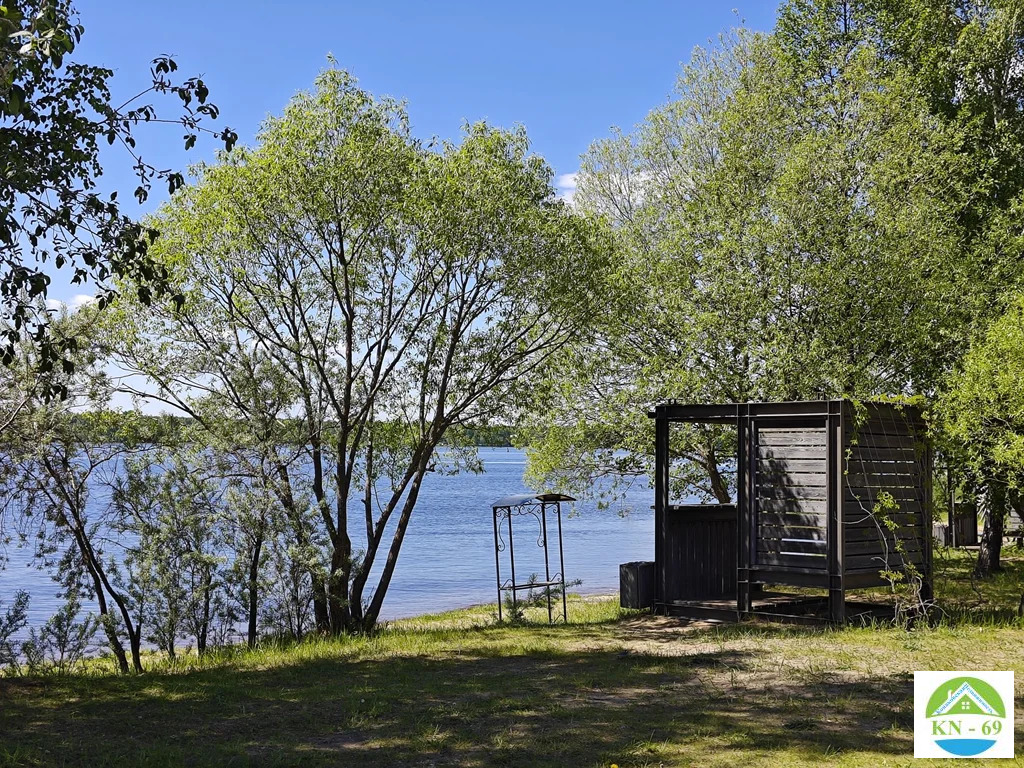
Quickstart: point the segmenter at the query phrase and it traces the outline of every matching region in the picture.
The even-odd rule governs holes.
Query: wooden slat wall
[[[925,427],[916,412],[883,404],[868,404],[867,420],[859,424],[852,418],[847,418],[844,433],[843,517],[844,523],[844,567],[847,572],[860,571],[903,570],[908,562],[921,569],[927,556],[926,536],[930,535],[926,493]],[[875,511],[875,506],[883,492],[889,494],[899,509]],[[886,517],[898,525],[894,532],[881,518]]]
[[[670,507],[666,515],[666,553],[667,563],[664,601],[727,597],[735,594],[737,578],[737,518],[735,505],[718,505],[716,509],[709,510],[697,505],[689,507],[685,506]]]
[[[758,564],[826,570],[827,566],[826,449],[826,432],[824,428],[798,427],[779,428],[758,426],[756,436],[756,474],[754,491],[757,520],[756,556]]]

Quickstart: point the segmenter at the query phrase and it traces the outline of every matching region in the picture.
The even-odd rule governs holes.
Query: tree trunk
[[[118,662],[119,671],[123,674],[127,674],[129,670],[126,652],[117,634],[113,616],[110,612],[104,587],[103,576],[81,527],[76,519],[75,524],[72,529],[81,558],[92,580],[102,622],[109,646]]]
[[[292,631],[293,636],[296,641],[301,641],[304,635],[303,628],[303,616],[302,579],[306,574],[306,570],[301,570],[293,564],[289,568],[290,595],[291,601],[294,608],[294,627]],[[288,623],[292,622],[291,616]]]
[[[365,553],[359,566],[352,578],[349,613],[353,631],[362,631],[372,629],[375,620],[368,623],[365,616],[362,595],[379,550],[382,538],[392,513],[405,490],[406,486],[417,478],[426,465],[424,457],[430,457],[433,448],[424,443],[415,452],[408,473],[395,491],[397,496],[392,498],[375,524],[372,519],[372,489],[368,483],[364,490],[364,513],[366,517],[367,535],[367,543]],[[367,455],[368,466],[372,466],[371,455]]]
[[[728,504],[732,503],[732,499],[728,489],[728,484],[719,469],[717,455],[713,445],[709,445],[704,455],[705,461],[705,469],[709,477],[712,490],[719,504]]]
[[[363,507],[366,532],[366,547],[362,562],[353,576],[350,594],[350,604],[349,615],[354,626],[361,627],[364,621],[362,599],[362,591],[376,555],[379,542],[375,534],[373,496],[374,487],[373,464],[373,434],[372,429],[367,434],[367,447],[365,457],[365,478],[363,498]]]
[[[305,524],[297,507],[292,491],[287,464],[274,460],[279,482],[278,497],[292,526],[297,544],[303,549],[307,546],[309,539]],[[317,631],[326,634],[331,630],[331,620],[328,602],[328,586],[314,569],[310,569],[311,588],[313,596],[314,618]],[[320,457],[318,451],[314,451],[313,459],[314,473],[313,491],[319,508],[326,503],[326,497],[322,488],[322,473]]]
[[[91,566],[109,596],[117,606],[123,621],[128,635],[133,666],[136,673],[144,672],[141,662],[141,625],[137,626],[133,625],[127,603],[123,596],[114,589],[103,572],[90,546],[89,550]]]
[[[202,614],[198,633],[196,637],[197,649],[197,654],[202,655],[206,652],[207,646],[210,620],[212,589],[212,569],[207,566],[204,571],[203,586],[203,601]]]
[[[255,540],[250,564],[248,582],[248,618],[247,645],[251,648],[255,647],[257,639],[258,586],[259,565],[263,540],[262,531]]]
[[[349,582],[348,577],[351,565],[348,553],[351,546],[342,542],[332,547],[331,572],[327,584],[328,603],[330,614],[330,629],[332,634],[339,635],[351,629],[350,624],[349,599]]]
[[[141,625],[134,628],[129,627],[128,630],[133,667],[136,674],[140,674],[144,671],[141,661]]]
[[[414,508],[425,472],[427,460],[423,459],[412,482],[397,525],[383,570],[372,598],[362,618],[362,631],[370,631],[376,625],[384,598],[391,581],[405,534]],[[426,451],[425,456],[431,455]]]
[[[352,546],[348,531],[348,496],[351,485],[351,473],[346,466],[347,457],[343,447],[345,440],[339,441],[337,454],[336,479],[337,486],[335,534],[332,538],[331,569],[327,582],[327,590],[330,615],[330,625],[332,634],[338,635],[351,630],[350,593],[350,582],[352,566]]]
[[[130,614],[124,599],[112,586],[102,568],[102,563],[92,547],[87,536],[80,505],[70,504],[68,510],[73,516],[74,524],[65,516],[64,523],[70,526],[81,556],[93,581],[101,611],[108,610],[104,591],[117,606],[125,625],[129,638],[134,669],[138,673],[142,672],[139,632],[134,632]],[[112,620],[107,620],[106,624],[108,639],[115,654],[118,658],[121,670],[124,674],[129,671],[123,648],[113,626]]]
[[[118,663],[119,671],[123,674],[129,673],[129,667],[125,650],[118,636],[114,625],[113,618],[109,611],[105,594],[98,578],[93,575],[95,589],[100,611],[101,621],[110,647]]]
[[[168,634],[166,638],[167,641],[166,648],[168,659],[172,661],[176,659],[176,651],[175,646],[176,632],[172,629]]]
[[[984,577],[1001,570],[1000,557],[1004,530],[1007,496],[1007,486],[999,479],[990,479],[987,484],[987,500],[984,527],[980,543],[978,559],[975,569],[975,576]]]
[[[331,624],[327,596],[327,589],[323,580],[315,575],[311,574],[313,600],[314,620],[317,631],[324,633],[329,632]]]

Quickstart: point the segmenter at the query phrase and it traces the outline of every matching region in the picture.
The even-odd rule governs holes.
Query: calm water
[[[428,476],[409,527],[395,573],[383,607],[382,618],[398,618],[495,601],[495,581],[491,502],[510,494],[528,492],[522,478],[526,465],[525,453],[512,449],[484,448],[479,451],[486,471],[481,475]],[[593,502],[563,506],[562,519],[566,578],[583,580],[575,590],[586,593],[610,593],[618,590],[618,565],[622,562],[653,559],[653,492],[640,483],[630,490],[623,505],[600,511]],[[9,566],[0,572],[0,598],[7,604],[17,589],[25,589],[31,594],[31,625],[41,625],[62,604],[49,574],[35,569],[27,551],[11,549]],[[517,577],[521,582],[533,572],[543,575],[543,551],[536,545],[540,529],[531,516],[514,519]],[[552,529],[552,572],[557,570],[557,552]],[[502,554],[503,577],[507,575],[507,552]],[[386,549],[378,555],[379,564],[386,558]]]

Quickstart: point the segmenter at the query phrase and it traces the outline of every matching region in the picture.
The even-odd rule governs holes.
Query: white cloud
[[[573,173],[562,174],[557,177],[555,184],[557,191],[557,197],[571,204],[573,202],[577,187],[578,172],[571,172]]]
[[[51,298],[46,299],[46,307],[50,310],[60,311],[66,309],[73,312],[83,307],[96,301],[96,296],[85,294],[76,294],[68,301],[63,301]]]

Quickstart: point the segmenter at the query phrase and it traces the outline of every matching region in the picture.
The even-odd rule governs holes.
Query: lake
[[[484,474],[430,475],[425,480],[383,608],[382,619],[399,618],[495,601],[495,572],[491,503],[506,495],[528,492],[523,480],[527,460],[523,451],[504,448],[480,448]],[[622,503],[604,511],[591,502],[563,505],[562,520],[566,578],[583,580],[573,591],[588,593],[612,593],[618,591],[618,565],[631,560],[653,560],[653,492],[643,482],[633,485]],[[0,600],[7,604],[19,588],[31,594],[30,625],[39,626],[63,604],[48,573],[35,569],[29,551],[10,548],[8,567],[0,572]],[[514,519],[517,577],[520,582],[534,572],[543,577],[543,551],[536,545],[540,529],[531,516]],[[557,570],[557,545],[553,529],[549,529],[553,572]],[[507,578],[507,552],[502,553],[502,575]],[[376,572],[385,558],[388,539],[384,541]]]

